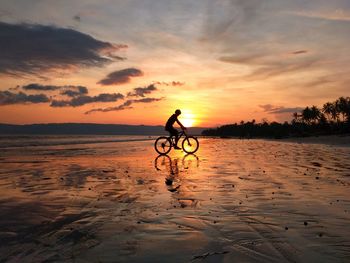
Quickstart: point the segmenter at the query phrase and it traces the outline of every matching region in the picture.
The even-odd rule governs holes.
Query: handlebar
[[[185,126],[184,130],[182,127],[181,130],[182,130],[183,134],[187,136],[187,130],[188,130]]]

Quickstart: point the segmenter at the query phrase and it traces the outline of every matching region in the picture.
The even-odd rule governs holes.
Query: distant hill
[[[104,124],[82,123],[50,123],[48,124],[36,124],[22,125],[4,124],[0,124],[0,134],[14,135],[19,134],[25,134],[34,135],[45,134],[62,135],[66,134],[73,135],[71,134],[92,135],[160,135],[167,134],[163,126],[130,125],[118,124]],[[205,128],[194,127],[189,129],[189,133],[192,135],[200,135]]]

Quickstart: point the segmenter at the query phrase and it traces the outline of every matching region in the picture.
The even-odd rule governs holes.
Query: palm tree
[[[312,121],[312,116],[311,109],[308,107],[306,107],[303,111],[302,109],[301,117],[302,115],[302,120],[308,124],[310,124],[311,119]]]
[[[346,109],[346,114],[347,122],[349,122],[350,124],[350,97],[346,97],[346,106],[347,104]]]
[[[328,121],[330,121],[332,117],[332,112],[334,111],[334,107],[333,103],[328,102],[324,104],[322,109],[323,113],[325,113],[327,117]]]
[[[339,114],[338,107],[336,102],[333,102],[332,105],[331,110],[332,108],[331,113],[331,115],[333,120],[339,122]]]
[[[349,97],[345,98],[343,97],[341,97],[336,100],[337,109],[338,113],[342,115],[342,120],[344,123],[346,116],[347,118],[349,117],[350,103],[350,99]]]
[[[298,112],[294,112],[292,116],[293,116],[293,121],[294,123],[298,123],[300,118],[303,116],[301,114],[300,116]]]
[[[312,122],[313,120],[313,124],[314,124],[319,120],[321,116],[321,112],[318,108],[318,107],[313,105],[310,110],[311,118]]]

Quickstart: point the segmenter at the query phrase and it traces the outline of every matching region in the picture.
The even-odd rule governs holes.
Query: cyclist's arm
[[[176,120],[176,121],[183,130],[186,130],[186,127],[183,126],[181,122],[177,119]]]

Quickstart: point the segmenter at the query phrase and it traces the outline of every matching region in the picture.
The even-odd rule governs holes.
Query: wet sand
[[[196,155],[186,155],[180,151],[172,151],[169,156],[157,157],[151,141],[146,141],[26,147],[8,147],[0,152],[0,245],[0,262],[216,262],[350,262],[350,193],[350,148],[316,144],[304,144],[258,140],[248,140],[200,139],[200,149]]]
[[[285,139],[281,139],[281,141],[298,143],[313,144],[325,144],[329,145],[338,146],[350,147],[350,134],[345,134],[347,135],[328,135],[318,136],[302,137],[298,137]]]

